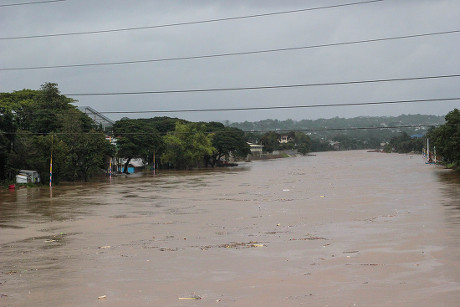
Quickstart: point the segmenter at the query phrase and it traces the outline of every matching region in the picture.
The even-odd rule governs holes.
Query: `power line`
[[[178,113],[201,112],[216,112],[239,111],[267,110],[286,109],[312,108],[333,107],[361,106],[380,105],[400,104],[411,103],[439,102],[456,101],[460,100],[460,97],[451,97],[449,98],[439,98],[419,99],[384,101],[370,102],[354,103],[332,104],[333,103],[325,104],[304,105],[282,106],[256,107],[226,108],[191,109],[161,110],[150,110],[128,111],[97,111],[98,114],[137,114],[160,113]],[[79,113],[67,112],[61,111],[63,112],[53,112],[53,114],[58,114],[80,116],[82,115]],[[49,114],[51,111],[42,110],[34,111],[34,115],[43,114]],[[91,114],[82,112],[89,117],[92,118]]]
[[[129,111],[103,111],[97,112],[103,114],[134,114],[157,113],[165,113],[208,112],[212,112],[217,111],[221,112],[226,111],[240,111],[263,110],[286,109],[308,108],[327,107],[335,107],[358,106],[380,105],[391,104],[418,103],[428,102],[443,101],[456,101],[460,100],[460,97],[455,97],[453,98],[444,98],[422,99],[407,100],[385,101],[374,102],[356,103],[334,104],[327,104],[305,105],[283,106],[259,107],[230,108],[222,108],[200,109],[189,109],[167,110],[151,110]]]
[[[19,6],[35,4],[43,4],[48,3],[63,2],[68,0],[50,0],[48,1],[44,1],[26,2],[18,3],[4,4],[0,4],[0,7],[6,7]]]
[[[334,82],[314,83],[296,84],[280,85],[260,86],[246,87],[224,88],[191,89],[171,90],[145,91],[121,92],[91,93],[68,93],[63,95],[70,96],[110,96],[133,95],[160,94],[185,93],[210,92],[231,91],[265,90],[274,89],[293,88],[308,87],[329,86],[342,85],[365,84],[385,82],[410,81],[449,78],[460,77],[460,74],[448,74],[446,75],[440,75],[416,77],[391,78],[387,79],[374,79],[364,80],[346,81]]]
[[[120,28],[114,29],[90,31],[72,32],[48,34],[7,37],[0,37],[0,40],[8,40],[27,39],[51,37],[79,35],[99,34],[108,33],[137,30],[154,29],[170,27],[189,25],[211,23],[246,19],[257,18],[277,15],[298,13],[303,12],[316,10],[337,8],[365,4],[380,2],[385,0],[370,0],[368,1],[354,2],[335,5],[323,6],[299,9],[293,10],[273,12],[241,16],[228,17],[204,20],[197,21],[181,22],[158,25],[134,27]]]
[[[36,70],[43,69],[72,68],[78,67],[101,66],[117,65],[140,64],[155,62],[204,59],[231,56],[249,55],[269,53],[320,48],[338,46],[360,44],[385,41],[394,40],[398,40],[424,37],[460,33],[460,30],[453,30],[447,31],[422,33],[409,35],[377,38],[344,42],[330,43],[293,47],[276,48],[260,50],[237,52],[232,52],[190,56],[138,60],[133,60],[113,62],[86,63],[43,66],[23,67],[0,68],[0,71]]]
[[[354,127],[332,128],[315,128],[295,129],[291,129],[277,130],[274,132],[316,132],[339,131],[371,130],[390,129],[412,128],[433,127],[441,126],[438,124],[420,124],[416,125],[405,125],[383,126],[361,127]],[[52,134],[57,135],[99,135],[104,132],[52,132]],[[49,133],[18,132],[4,132],[0,131],[0,135],[20,135],[29,136],[44,135],[48,135]],[[163,135],[168,134],[168,132],[164,133],[158,132],[134,132],[130,133],[120,133],[125,136],[134,135]],[[220,130],[215,131],[206,131],[200,133],[208,134],[219,133],[234,133],[238,131]],[[238,132],[251,133],[263,133],[275,130],[240,130]],[[182,132],[168,131],[175,134],[190,134],[199,133],[201,132]]]

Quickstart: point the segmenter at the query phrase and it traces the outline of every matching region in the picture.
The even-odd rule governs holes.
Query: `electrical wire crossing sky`
[[[352,0],[270,1],[263,0],[222,2],[208,1],[146,1],[135,3],[118,0],[110,1],[109,8],[103,1],[19,1],[0,4],[0,92],[10,92],[28,88],[37,89],[46,82],[57,83],[61,92],[77,100],[75,104],[111,113],[115,120],[129,113],[131,117],[153,117],[164,112],[171,112],[177,117],[193,121],[252,121],[266,119],[306,119],[365,116],[395,116],[403,114],[421,114],[444,115],[454,108],[460,108],[458,78],[460,63],[460,3],[455,0],[433,1]],[[418,101],[414,103],[381,103],[379,102]],[[298,107],[311,105],[328,105],[328,107]],[[363,107],[355,104],[374,102]]]

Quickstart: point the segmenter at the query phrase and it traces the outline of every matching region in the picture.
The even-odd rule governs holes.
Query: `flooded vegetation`
[[[460,179],[457,173],[424,163],[420,156],[349,151],[320,153],[312,156],[243,163],[239,167],[198,171],[172,171],[113,178],[104,182],[23,189],[0,192],[0,306],[251,306],[454,306],[460,299]]]

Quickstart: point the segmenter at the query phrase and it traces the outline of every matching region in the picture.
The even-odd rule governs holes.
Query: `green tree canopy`
[[[263,146],[263,150],[266,152],[271,153],[279,148],[279,141],[280,137],[278,133],[271,131],[262,135],[260,142]]]
[[[113,131],[117,140],[118,154],[117,152],[118,157],[127,159],[125,163],[124,172],[127,173],[129,162],[134,158],[141,158],[146,161],[150,160],[154,153],[161,145],[162,141],[158,132],[150,123],[144,120],[136,119],[123,119],[116,122],[113,127]]]
[[[235,158],[242,158],[247,156],[250,152],[250,147],[245,140],[244,132],[237,128],[227,127],[220,123],[215,122],[211,122],[206,125],[206,130],[211,133],[212,141],[212,145],[214,148],[212,155],[207,157],[206,161],[213,166],[224,157],[229,157],[231,153]]]
[[[422,151],[423,145],[423,139],[421,138],[412,138],[405,132],[401,132],[399,136],[392,137],[389,143],[389,146],[397,152],[399,153],[420,152]],[[385,149],[388,151],[388,148]]]
[[[4,107],[0,107],[0,180],[6,179],[7,175],[7,168],[6,170],[9,154],[11,150],[15,135],[16,128],[14,124],[12,112]]]
[[[297,151],[303,155],[305,155],[309,152],[311,151],[311,140],[309,136],[302,132],[295,132],[294,137],[295,144]]]
[[[458,167],[460,164],[460,112],[458,109],[454,109],[445,116],[446,123],[443,125],[429,132],[428,137],[432,140],[432,144],[436,147],[437,152],[441,155],[446,162],[455,164]]]
[[[205,133],[206,131],[206,126],[201,123],[190,123],[184,124],[176,121],[176,127],[174,132],[169,132],[164,138],[165,150],[161,157],[162,163],[167,164],[178,169],[186,169],[200,166],[207,156],[211,156],[215,149],[212,145],[211,135]]]
[[[87,180],[95,174],[99,169],[104,168],[105,158],[111,151],[109,143],[105,139],[104,134],[93,129],[91,119],[75,108],[72,104],[74,100],[61,95],[56,83],[44,83],[39,90],[30,90],[26,89],[10,93],[0,93],[0,102],[1,109],[0,130],[10,129],[9,142],[5,147],[5,134],[0,134],[0,180],[13,177],[21,169],[31,169],[39,171],[42,178],[46,178],[49,174],[49,167],[52,153],[53,155],[53,180],[57,181],[62,180]]]

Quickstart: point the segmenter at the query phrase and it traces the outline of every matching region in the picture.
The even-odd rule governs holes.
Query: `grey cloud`
[[[112,33],[23,40],[0,40],[0,67],[34,66],[162,58],[299,46],[438,31],[460,29],[460,3],[454,0],[432,1],[395,1],[388,0],[379,3],[235,21]],[[0,71],[0,91],[5,92],[27,88],[38,89],[43,82],[57,82],[63,93],[111,92],[270,85],[448,74],[460,72],[460,33],[431,37],[265,54],[129,65],[54,69],[31,71]],[[138,1],[88,1],[84,0],[29,7],[25,6],[0,10],[0,37],[8,36],[97,30],[211,19],[342,3],[347,1]],[[192,109],[358,102],[447,97],[460,97],[457,77],[452,79],[380,84],[238,92],[192,93],[133,96],[80,97],[77,105],[89,105],[100,111]],[[233,112],[213,112],[172,114],[190,120],[228,120],[232,121],[257,120],[268,118],[297,119],[340,116],[420,114],[444,115],[455,107],[460,107],[459,101],[387,106]],[[143,114],[138,116],[153,116],[165,114]]]

